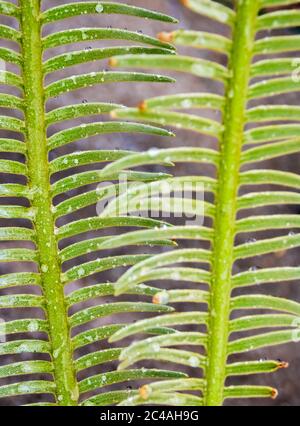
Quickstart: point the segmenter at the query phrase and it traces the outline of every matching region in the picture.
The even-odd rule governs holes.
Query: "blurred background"
[[[128,4],[150,8],[175,16],[181,22],[177,25],[170,25],[148,20],[144,21],[134,18],[116,15],[108,16],[103,15],[74,18],[59,22],[45,28],[45,34],[69,28],[86,27],[105,27],[109,26],[142,32],[154,36],[159,32],[180,28],[217,32],[226,35],[226,28],[185,9],[178,0],[127,0]],[[66,104],[95,101],[120,103],[129,106],[135,106],[145,99],[162,94],[194,92],[207,92],[222,93],[222,86],[208,80],[177,73],[165,73],[161,73],[173,76],[178,80],[173,84],[126,84],[102,85],[69,93],[51,100],[46,108],[52,109]],[[300,404],[300,348],[295,343],[274,348],[252,352],[235,359],[279,359],[291,363],[289,368],[270,375],[236,379],[230,383],[270,385],[279,389],[279,396],[275,401],[259,400],[227,401],[226,405],[256,405],[291,406]],[[52,157],[83,149],[125,149],[137,151],[174,146],[198,146],[216,148],[217,144],[213,138],[186,131],[176,129],[177,138],[164,138],[149,136],[116,134],[99,136],[76,142],[59,149],[52,153]],[[234,268],[235,273],[252,268],[263,268],[284,265],[299,266],[299,250],[296,249],[239,262]],[[108,68],[108,61],[97,62],[76,66],[64,71],[56,72],[47,77],[46,84],[68,75],[102,70]],[[300,301],[300,288],[298,282],[273,285],[254,291],[261,292],[267,291],[276,295]],[[258,167],[299,172],[299,155],[293,155],[263,163],[259,163]],[[68,292],[79,286],[117,280],[125,268],[117,268],[69,285],[66,291]],[[89,49],[95,47],[124,44],[122,42],[96,41],[52,49],[48,51],[45,58],[79,48]],[[208,166],[180,164],[175,170],[175,175],[198,174],[212,175],[215,171]],[[227,59],[223,55],[195,49],[178,49],[182,53],[207,58],[212,58],[225,65]],[[43,397],[37,396],[0,400],[1,405],[17,405],[32,402],[41,401]],[[35,270],[27,264],[15,264],[5,265],[0,263],[0,275],[16,271]],[[117,321],[133,321],[142,316],[127,314],[122,317],[105,319],[94,321],[92,326]],[[258,209],[257,214],[264,212],[281,214],[280,212],[300,213],[299,207],[277,207],[268,209]],[[296,93],[282,98],[272,98],[270,102],[282,104],[286,103],[299,105],[300,94]],[[28,309],[21,312],[4,311],[0,314],[7,320],[28,317]],[[73,216],[72,220],[78,219],[96,214],[95,206],[77,211]],[[60,124],[48,130],[50,135],[73,124],[69,122]],[[118,254],[145,252],[142,248],[130,248],[125,250],[118,250]],[[45,0],[41,3],[45,9],[64,2]],[[0,17],[0,23],[16,27],[16,22],[12,19]],[[183,287],[180,283],[168,283],[162,282],[161,287]],[[77,190],[55,200],[58,203],[82,190]],[[2,137],[20,137],[9,132],[0,131]],[[197,247],[196,242],[185,242],[181,244],[186,247]],[[93,349],[107,347],[104,342],[93,344]],[[88,345],[75,356],[82,355],[92,349]],[[170,172],[167,168],[156,167],[152,171]],[[0,177],[2,182],[12,182],[2,173]],[[243,235],[237,242],[247,241],[251,236]],[[71,219],[64,216],[59,222],[59,226]],[[160,248],[147,248],[147,252],[157,253]],[[1,41],[1,45],[17,48],[11,43]],[[92,254],[84,256],[86,262],[94,258]],[[0,362],[7,363],[11,361],[7,355]],[[39,317],[40,313],[34,310],[29,315]],[[188,305],[179,305],[178,309],[189,309]],[[17,154],[8,157],[22,161]],[[76,123],[88,122],[88,119],[78,119]],[[203,111],[206,116],[211,116],[212,111]],[[58,179],[72,172],[67,172],[53,179]],[[191,369],[187,372],[195,376],[195,370]],[[19,360],[31,357],[22,354]],[[2,92],[7,92],[7,87],[1,86]],[[114,363],[105,368],[110,369],[117,365]],[[69,262],[66,267],[72,267],[75,263]],[[16,182],[22,182],[22,178],[14,178]],[[110,302],[112,298],[106,298],[102,302]],[[126,300],[136,300],[136,297],[126,298]],[[82,171],[93,168],[85,166]],[[125,388],[129,385],[122,385],[117,388]],[[102,116],[98,120],[110,119]],[[4,154],[0,154],[2,158],[9,158]],[[9,294],[18,290],[10,289]],[[18,72],[12,66],[11,71]],[[103,255],[110,255],[109,250]],[[75,332],[83,331],[83,327]],[[214,116],[215,120],[222,118]],[[102,371],[101,366],[96,371]],[[4,112],[11,115],[11,111]],[[18,94],[12,91],[8,93]]]

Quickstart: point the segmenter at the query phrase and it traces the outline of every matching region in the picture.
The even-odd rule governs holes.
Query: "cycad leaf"
[[[193,311],[178,312],[140,321],[116,331],[109,339],[113,342],[141,333],[143,329],[156,325],[177,327],[185,324],[206,323],[207,329],[203,336],[193,336],[200,346],[204,345],[204,358],[196,365],[204,370],[203,391],[197,405],[221,405],[226,398],[277,397],[277,392],[270,386],[225,386],[226,376],[266,373],[287,367],[286,363],[246,361],[234,364],[229,364],[228,355],[298,340],[299,306],[297,302],[267,294],[247,294],[235,296],[231,293],[239,288],[299,279],[299,267],[257,268],[249,258],[256,262],[259,256],[274,253],[280,258],[287,250],[298,247],[299,235],[293,232],[300,224],[297,214],[275,214],[256,212],[261,207],[297,206],[299,202],[299,174],[285,171],[261,168],[259,162],[299,153],[299,108],[295,105],[271,103],[268,98],[300,91],[296,74],[297,59],[288,54],[296,50],[297,34],[283,34],[282,30],[299,26],[299,11],[295,8],[280,10],[283,6],[294,6],[297,1],[273,0],[232,2],[232,8],[211,0],[189,0],[182,3],[193,11],[230,28],[220,34],[216,31],[186,30],[159,33],[159,40],[181,46],[219,52],[228,57],[228,66],[221,65],[217,56],[185,55],[167,56],[165,61],[160,61],[158,55],[122,55],[110,60],[112,67],[129,67],[178,71],[212,81],[214,88],[216,79],[224,87],[216,95],[213,88],[206,93],[178,93],[144,100],[137,108],[117,109],[111,113],[112,117],[159,124],[176,129],[196,131],[197,148],[175,148],[153,150],[118,159],[104,168],[104,175],[169,160],[173,163],[183,160],[188,163],[199,162],[215,166],[217,171],[213,179],[201,173],[203,192],[214,196],[214,203],[205,203],[203,216],[212,220],[212,226],[205,227],[205,233],[199,234],[199,241],[207,241],[207,231],[211,228],[209,249],[181,249],[182,229],[174,226],[174,238],[180,246],[172,252],[158,254],[133,266],[120,277],[115,285],[116,295],[128,292],[140,283],[146,284],[152,280],[189,281],[208,285],[208,289],[195,290],[171,288],[161,289],[153,298],[155,303],[178,305],[183,302],[193,303]],[[165,338],[166,346],[160,337],[149,337],[134,342],[120,353],[120,368],[125,368],[139,361],[153,359],[164,361],[167,357],[177,364],[185,364],[184,360],[200,354],[193,349],[181,352],[180,346],[188,345],[188,337],[181,330]],[[166,389],[147,394],[147,387],[138,395],[131,396],[120,404],[146,404],[175,401],[178,395],[175,381]],[[129,201],[127,208],[131,212],[133,202],[143,210],[150,191],[172,180],[167,179],[147,185],[139,192],[125,192]],[[198,133],[216,138],[220,144],[214,152],[198,138]],[[148,231],[139,231],[114,239],[129,244],[132,236],[147,235]],[[103,215],[116,214],[117,201],[112,201],[106,209]],[[234,264],[242,259],[254,266],[245,271],[242,263],[237,274]],[[278,234],[262,236],[261,232],[278,230]],[[203,304],[204,310],[194,311],[195,303]],[[259,329],[274,329],[263,334],[254,334]],[[171,342],[179,342],[181,337],[183,342],[174,350]],[[163,204],[170,202],[161,190]],[[246,234],[256,233],[248,241],[244,240]],[[213,115],[216,111],[222,114],[221,121]],[[260,31],[281,30],[270,35]],[[209,119],[207,114],[201,114],[204,108],[210,110]],[[125,198],[120,195],[117,202],[124,203]],[[247,338],[239,334],[246,331],[250,334]],[[197,266],[186,265],[191,259]],[[260,189],[267,184],[269,189]],[[229,318],[234,310],[234,319]],[[197,226],[193,226],[196,237]],[[190,226],[184,226],[187,233]],[[187,174],[186,181],[192,177]],[[173,273],[167,273],[169,267]],[[166,235],[173,231],[168,229]]]

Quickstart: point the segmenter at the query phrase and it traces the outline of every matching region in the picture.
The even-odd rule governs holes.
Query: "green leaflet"
[[[153,74],[120,72],[122,73],[114,72],[109,72],[104,71],[79,75],[71,77],[49,84],[45,89],[45,95],[47,99],[58,96],[71,91],[89,87],[98,84],[125,82],[149,82],[170,83],[175,81],[171,78]],[[9,84],[17,85],[17,81],[13,80],[9,74],[7,77]]]
[[[91,377],[90,379],[84,380],[80,382],[80,390],[82,393],[102,387],[110,384],[131,381],[129,380],[134,380],[152,378],[173,378],[182,377],[185,375],[178,373],[174,372],[165,370],[145,370],[141,370],[117,371],[105,373],[95,376]]]
[[[165,25],[177,22],[176,18],[125,3],[94,1],[66,3],[48,9],[40,0],[19,0],[14,4],[0,0],[0,14],[13,18],[14,24],[0,25],[0,37],[10,43],[0,48],[0,60],[10,65],[0,70],[0,83],[14,92],[0,94],[0,128],[10,134],[0,139],[0,172],[6,177],[0,185],[1,250],[0,263],[9,270],[0,276],[0,309],[17,315],[5,323],[0,321],[0,337],[8,334],[9,340],[0,342],[0,355],[9,355],[8,363],[0,366],[0,399],[17,397],[26,405],[98,406],[109,405],[166,405],[181,406],[222,405],[227,398],[275,398],[278,392],[270,386],[251,385],[251,375],[271,373],[288,366],[284,361],[246,359],[247,351],[300,341],[300,306],[298,302],[273,295],[265,285],[299,280],[300,268],[296,266],[257,267],[256,259],[267,254],[283,258],[287,250],[300,248],[299,217],[292,209],[281,214],[281,206],[298,206],[300,182],[298,173],[269,168],[260,162],[299,153],[299,106],[278,103],[271,98],[300,91],[294,54],[299,35],[283,31],[300,26],[300,13],[294,0],[242,0],[238,1],[186,0],[181,3],[195,13],[216,24],[210,30],[177,28],[165,33]],[[123,83],[140,87],[138,105],[125,106],[102,98],[101,86],[108,83],[115,92]],[[126,133],[135,134],[138,140],[150,137],[150,150],[134,152],[124,147],[114,150],[103,136],[110,135],[116,140]],[[206,92],[181,93],[172,76],[175,71],[186,78],[205,79]],[[103,16],[109,21],[110,15],[129,16],[134,24],[131,30],[103,26]],[[69,103],[67,93],[91,88],[96,98],[94,102]],[[146,18],[160,22],[161,30],[156,38],[135,30]],[[160,92],[150,99],[142,99],[144,84],[160,83]],[[224,381],[230,376],[249,376],[244,385],[230,386]],[[198,217],[200,223],[168,220],[173,216]],[[193,144],[189,147],[184,136],[192,130]],[[176,51],[177,46],[188,47],[184,56]],[[73,28],[70,19],[75,17],[82,26]],[[123,390],[126,382],[133,382],[133,390]],[[178,163],[187,164],[186,173],[176,167]],[[154,217],[143,217],[150,205]],[[242,354],[237,363],[228,356]],[[42,403],[31,397],[43,394]],[[250,270],[242,266],[252,258]],[[171,92],[165,92],[166,85],[174,84]],[[168,199],[166,188],[171,188],[172,199]],[[159,146],[162,136],[169,145]],[[102,275],[111,272],[109,283]],[[89,27],[90,14],[96,24]],[[184,186],[188,194],[176,191]],[[96,71],[85,69],[93,63]],[[106,70],[105,59],[113,69]],[[180,134],[177,140],[170,129]]]

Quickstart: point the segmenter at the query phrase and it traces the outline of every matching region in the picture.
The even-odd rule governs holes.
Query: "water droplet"
[[[155,299],[156,303],[160,304],[161,305],[167,305],[169,303],[169,299],[170,299],[167,291],[163,291],[155,295]]]
[[[159,352],[160,350],[160,345],[156,343],[152,345],[152,348],[153,352]]]
[[[198,367],[200,363],[199,359],[195,356],[191,356],[188,361],[191,367]]]
[[[28,331],[33,332],[38,331],[39,327],[38,322],[34,320],[32,322],[31,320],[28,326]]]
[[[84,270],[85,269],[81,268],[78,270],[78,276],[80,277],[84,275]]]
[[[56,349],[58,350],[54,350],[53,354],[53,358],[55,359],[58,358],[60,351],[60,349]]]
[[[180,274],[177,272],[175,272],[171,274],[171,279],[174,280],[180,280]]]

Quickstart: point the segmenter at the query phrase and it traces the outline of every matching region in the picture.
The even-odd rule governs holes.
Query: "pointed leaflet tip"
[[[271,398],[275,400],[278,396],[278,391],[276,389],[272,389],[271,394]]]

